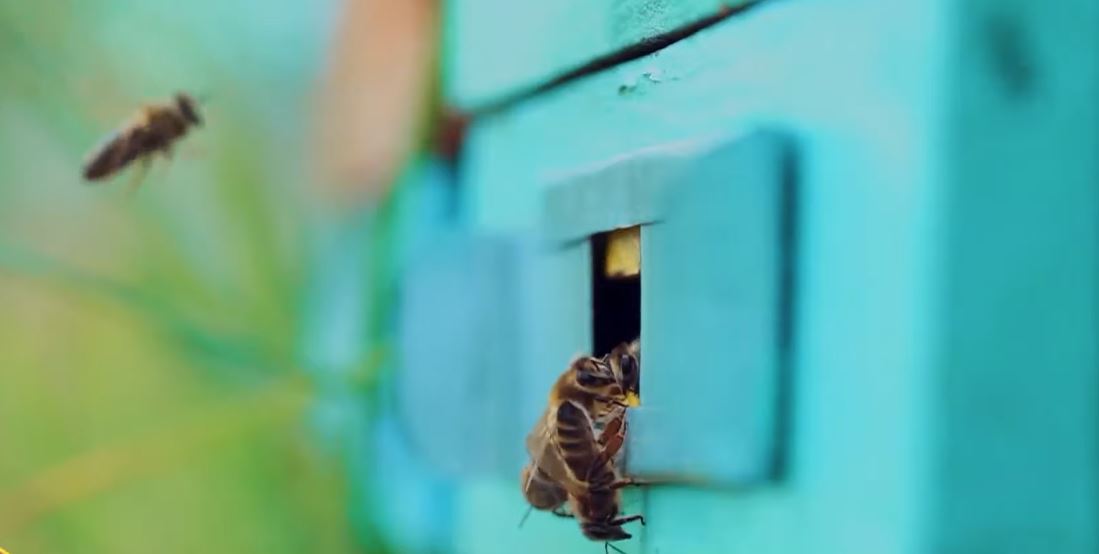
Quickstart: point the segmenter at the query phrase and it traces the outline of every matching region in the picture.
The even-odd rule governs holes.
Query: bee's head
[[[635,340],[630,343],[623,343],[613,349],[605,358],[606,362],[611,368],[616,379],[623,389],[627,399],[626,404],[633,408],[640,404],[640,352],[639,341]]]
[[[181,92],[176,94],[175,98],[176,104],[182,116],[190,123],[197,126],[201,125],[202,121],[198,113],[197,108],[198,104],[195,99],[186,93]]]

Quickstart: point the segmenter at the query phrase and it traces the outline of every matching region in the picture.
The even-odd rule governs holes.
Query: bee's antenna
[[[204,106],[208,104],[211,100],[211,96],[208,92],[204,92],[195,96],[195,99],[197,103]]]
[[[605,541],[605,554],[609,554],[609,550],[612,549],[620,554],[626,554],[625,552],[612,544],[608,541]]]
[[[533,509],[534,505],[530,505],[519,522],[518,526],[520,529],[531,513]]]

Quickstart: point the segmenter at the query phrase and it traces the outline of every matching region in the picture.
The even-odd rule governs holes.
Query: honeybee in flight
[[[155,154],[160,153],[170,158],[173,144],[184,136],[191,128],[202,124],[196,100],[186,93],[181,92],[176,94],[170,103],[145,105],[119,130],[89,156],[83,167],[83,177],[89,181],[97,181],[112,176],[138,159],[142,164],[142,172],[138,174],[132,188],[136,187]]]

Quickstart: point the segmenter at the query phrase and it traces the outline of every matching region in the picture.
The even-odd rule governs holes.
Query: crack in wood
[[[743,14],[772,0],[751,0],[737,5],[724,5],[714,13],[665,32],[645,38],[631,45],[596,57],[581,65],[565,71],[542,82],[518,90],[464,112],[453,109],[445,110],[446,115],[437,127],[441,126],[446,130],[438,134],[434,150],[445,160],[456,163],[460,155],[466,129],[479,118],[490,116],[513,108],[522,103],[584,78],[655,53],[692,36],[727,19]],[[461,126],[456,128],[451,124],[461,121]]]

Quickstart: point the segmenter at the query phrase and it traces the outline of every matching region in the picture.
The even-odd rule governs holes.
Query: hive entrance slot
[[[641,292],[640,227],[635,226],[593,235],[591,239],[591,258],[593,335],[592,339],[593,355],[602,356],[621,342],[627,342],[639,337],[641,328]]]

